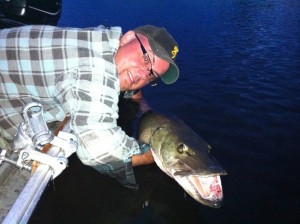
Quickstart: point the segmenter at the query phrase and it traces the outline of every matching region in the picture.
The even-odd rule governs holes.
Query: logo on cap
[[[174,46],[174,48],[171,53],[172,53],[172,58],[173,60],[176,56],[179,50],[177,46]]]

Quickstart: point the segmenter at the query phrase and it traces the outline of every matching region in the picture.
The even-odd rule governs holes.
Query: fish
[[[227,175],[226,171],[223,167],[213,156],[211,152],[211,146],[206,142],[182,120],[176,117],[166,115],[156,111],[150,110],[143,114],[138,124],[138,131],[137,135],[139,142],[149,144],[151,149],[154,160],[157,165],[161,170],[172,178],[194,199],[203,205],[213,208],[220,208],[224,199],[222,185],[220,175]]]

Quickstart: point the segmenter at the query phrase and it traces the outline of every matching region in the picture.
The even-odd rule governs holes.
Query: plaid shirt
[[[30,102],[35,101],[43,105],[45,120],[49,122],[63,119],[67,114],[71,115],[71,128],[78,137],[79,143],[77,154],[84,164],[92,166],[100,172],[116,178],[123,184],[129,186],[134,186],[135,180],[131,163],[131,156],[142,153],[136,140],[127,136],[116,123],[118,116],[118,98],[120,91],[120,85],[114,59],[115,54],[118,48],[121,35],[121,27],[106,29],[102,26],[87,29],[63,28],[48,26],[25,26],[23,27],[0,30],[0,127],[1,135],[10,139],[16,134],[18,124],[23,121],[22,112],[23,107]]]

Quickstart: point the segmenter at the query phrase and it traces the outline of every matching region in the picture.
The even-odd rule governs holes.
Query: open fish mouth
[[[194,175],[190,175],[188,176],[176,176],[174,177],[176,181],[180,184],[189,195],[199,202],[211,207],[218,208],[220,207],[223,199],[223,191],[221,181],[221,179],[219,175],[215,176],[203,177],[204,176]]]

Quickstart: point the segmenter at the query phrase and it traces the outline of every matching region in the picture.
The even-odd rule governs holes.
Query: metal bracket
[[[56,137],[48,128],[43,116],[43,109],[41,104],[33,102],[25,106],[23,112],[24,121],[19,126],[18,131],[13,141],[13,149],[19,151],[19,156],[17,162],[12,161],[4,156],[0,157],[1,161],[6,161],[19,167],[31,170],[31,167],[27,165],[32,160],[38,161],[40,163],[45,164],[51,167],[53,171],[53,179],[57,177],[67,166],[68,162],[68,157],[76,151],[77,147],[77,137],[73,134],[65,132],[60,131]],[[58,156],[54,157],[48,154],[41,152],[35,149],[41,150],[45,144],[47,144],[50,143],[55,146],[61,148],[61,150]]]
[[[68,160],[67,158],[76,151],[77,147],[77,139],[75,135],[65,132],[60,131],[62,132],[59,132],[58,137],[54,137],[52,141],[50,143],[55,146],[60,147],[62,150],[57,157],[54,157],[44,153],[34,150],[31,149],[27,147],[27,148],[20,151],[19,156],[17,163],[18,168],[19,167],[24,167],[24,165],[29,163],[32,160],[38,161],[40,163],[47,165],[51,167],[53,171],[53,179],[57,177],[67,166],[68,164]]]
[[[20,168],[20,169],[24,169],[23,168],[30,171],[31,170],[31,166],[24,164],[21,165],[21,166],[15,161],[6,157],[6,153],[7,151],[3,149],[0,148],[0,167],[3,161],[4,161],[16,166]]]
[[[77,137],[73,134],[66,132],[60,131],[56,137],[55,135],[53,139],[50,143],[53,145],[60,147],[63,151],[65,157],[68,157],[73,154],[76,150],[78,145],[77,142]]]
[[[67,166],[68,162],[68,159],[62,156],[63,157],[53,157],[43,153],[33,150],[32,150],[25,149],[20,152],[19,158],[17,162],[18,165],[21,166],[25,163],[25,164],[31,160],[35,160],[43,164],[49,165],[52,168],[53,172],[53,179],[57,177]]]
[[[19,126],[17,134],[14,139],[13,143],[15,149],[22,149],[26,147],[26,145],[32,145],[36,148],[40,149],[46,144],[53,140],[54,134],[49,130],[45,120],[43,116],[43,106],[39,103],[33,102],[28,104],[24,107],[23,112],[24,121]]]

